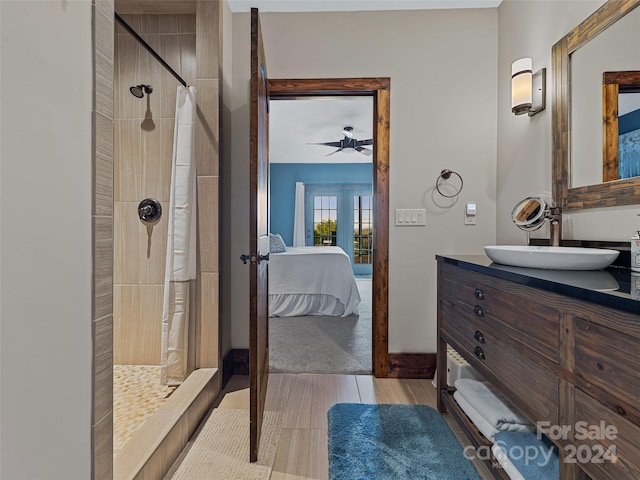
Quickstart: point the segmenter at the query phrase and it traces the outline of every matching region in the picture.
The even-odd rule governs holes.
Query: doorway
[[[354,79],[268,79],[269,96],[271,100],[303,98],[323,96],[362,96],[371,97],[373,104],[372,137],[375,147],[371,157],[372,165],[372,204],[373,224],[372,233],[375,245],[371,253],[372,261],[372,299],[371,303],[372,355],[372,373],[378,377],[387,377],[389,372],[388,337],[388,238],[389,208],[389,162],[390,78],[356,78]]]
[[[372,169],[373,141],[373,99],[369,96],[323,96],[270,101],[269,120],[270,207],[269,211],[270,233],[281,235],[288,248],[286,252],[272,253],[269,264],[270,300],[269,337],[270,373],[372,374],[371,286],[373,239]]]

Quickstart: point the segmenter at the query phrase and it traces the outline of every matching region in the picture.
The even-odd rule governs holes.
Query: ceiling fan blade
[[[335,141],[337,142],[331,142],[313,143],[307,143],[310,145],[319,145],[335,147],[339,147],[341,146],[341,142],[339,141]]]
[[[372,151],[368,149],[359,146],[355,148],[357,149],[356,150],[361,153],[368,156],[372,155]]]
[[[343,150],[342,148],[338,148],[338,149],[330,153],[325,155],[325,156],[329,156],[339,152]]]
[[[373,139],[368,139],[364,140],[359,140],[357,141],[358,145],[373,145]]]

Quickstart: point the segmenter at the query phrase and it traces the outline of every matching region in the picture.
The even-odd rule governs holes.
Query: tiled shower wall
[[[149,232],[132,221],[137,213],[123,207],[128,203],[136,205],[139,199],[120,195],[133,185],[151,185],[154,192],[170,188],[167,170],[151,174],[157,164],[170,169],[171,152],[162,163],[156,158],[172,146],[173,127],[169,128],[168,139],[164,133],[167,127],[163,114],[173,115],[176,82],[170,74],[143,57],[142,48],[123,38],[125,33],[118,25],[114,31],[114,6],[136,27],[147,29],[146,37],[173,65],[191,83],[194,76],[194,47],[198,63],[196,71],[198,94],[196,145],[199,207],[198,234],[197,331],[198,347],[196,368],[219,366],[218,333],[218,247],[219,103],[220,53],[221,49],[220,2],[206,0],[182,1],[178,3],[158,2],[157,6],[179,8],[172,17],[165,15],[124,15],[127,6],[137,13],[138,4],[124,1],[93,0],[92,37],[94,61],[94,109],[92,113],[94,137],[94,211],[94,272],[93,353],[92,479],[113,479],[113,363],[124,363],[120,341],[134,335],[147,338],[159,345],[159,337],[141,329],[141,318],[151,318],[152,330],[159,329],[159,318],[148,309],[161,309],[161,300],[147,298],[150,291],[163,279],[164,255],[158,244],[166,234],[166,223],[157,225]],[[147,99],[125,98],[131,85],[137,85],[151,77],[152,70],[155,95]],[[125,147],[135,162],[124,166],[121,157],[123,145],[119,137],[128,121],[130,140]],[[152,282],[125,283],[130,278],[154,278]],[[127,342],[128,354],[144,347]],[[128,316],[136,321],[121,322],[124,307]],[[172,91],[166,98],[159,93],[166,89]],[[150,261],[152,251],[161,261]],[[177,48],[184,40],[189,49]],[[162,128],[160,135],[151,137],[156,129]],[[195,48],[193,42],[194,27],[197,34]],[[123,246],[134,251],[121,252]],[[138,129],[132,129],[137,117]],[[157,185],[166,179],[166,187]],[[134,364],[146,363],[135,358]],[[143,348],[151,352],[155,347]],[[151,294],[158,296],[158,289]]]
[[[169,199],[177,80],[134,39],[116,23],[115,35],[114,98],[114,281],[114,364],[156,365],[160,363],[161,326]],[[121,15],[124,19],[188,84],[196,87],[197,118],[196,139],[198,206],[198,244],[196,309],[197,315],[196,339],[198,343],[196,367],[218,367],[218,361],[218,103],[218,51],[219,47],[218,2],[198,1],[196,14],[157,14]],[[139,221],[136,206],[145,198],[155,198],[162,204],[163,216],[157,224],[148,226]],[[129,87],[140,84],[152,85],[153,92],[139,100],[129,92]]]
[[[114,128],[114,266],[114,364],[156,365],[160,364],[160,351],[165,257],[171,174],[175,105],[177,80],[167,71],[130,35],[116,23],[115,37]],[[147,41],[150,46],[191,85],[195,80],[196,15],[123,15],[124,20]],[[147,226],[138,219],[137,209],[138,203],[145,198],[154,198],[162,204],[163,214],[158,224]],[[140,84],[151,85],[153,92],[139,100],[130,93],[128,88]]]

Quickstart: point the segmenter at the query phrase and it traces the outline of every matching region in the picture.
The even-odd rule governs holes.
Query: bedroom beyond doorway
[[[371,353],[372,332],[371,321],[371,276],[356,276],[356,282],[362,300],[358,308],[358,315],[350,315],[346,317],[338,317],[313,315],[297,317],[273,317],[269,318],[270,371],[274,373],[322,373],[345,374],[372,374]]]
[[[373,152],[373,98],[365,96],[304,98],[271,101],[269,120],[270,185],[269,224],[270,234],[279,234],[290,251],[287,264],[296,270],[296,281],[282,292],[282,285],[273,285],[273,279],[292,276],[283,271],[281,275],[270,275],[270,293],[286,293],[286,305],[271,311],[269,322],[270,371],[292,373],[333,373],[372,374],[372,271],[374,240],[373,235]],[[348,281],[343,277],[325,280],[315,267],[304,268],[293,260],[303,261],[300,249],[340,249],[345,258]],[[346,289],[357,290],[361,301],[356,310],[335,308],[331,302],[353,297],[354,293],[327,292],[329,283],[334,291],[343,281]],[[306,300],[318,306],[317,311],[299,303]],[[270,261],[269,270],[280,268],[281,262]],[[310,284],[319,285],[320,291],[310,290]],[[335,261],[327,256],[322,262]]]

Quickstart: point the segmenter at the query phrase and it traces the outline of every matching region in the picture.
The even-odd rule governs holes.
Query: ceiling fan
[[[345,126],[342,131],[344,138],[338,141],[318,143],[309,143],[313,145],[322,145],[326,146],[337,147],[337,150],[327,154],[324,156],[328,156],[347,149],[352,149],[368,156],[372,155],[372,149],[363,148],[363,146],[373,145],[373,139],[361,140],[356,139],[353,134],[353,127],[349,126]]]

